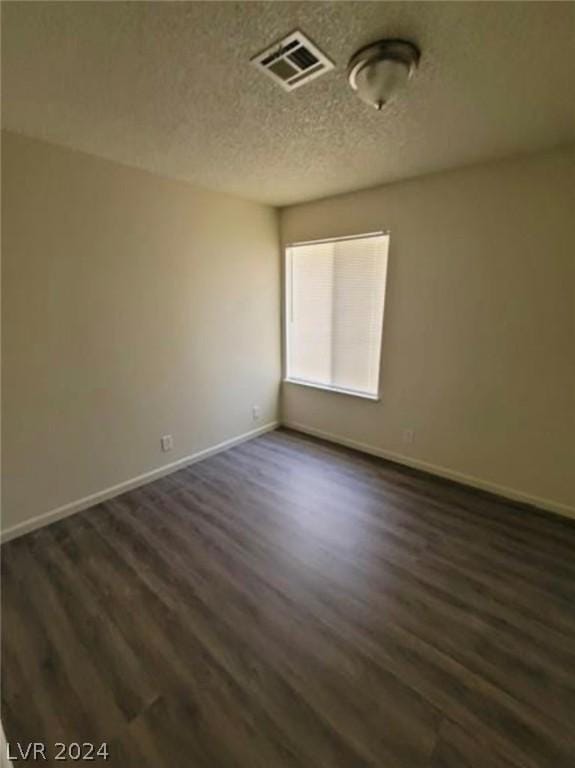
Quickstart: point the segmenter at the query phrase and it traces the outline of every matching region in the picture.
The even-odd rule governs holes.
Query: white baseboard
[[[0,535],[0,540],[4,542],[44,526],[135,488],[167,475],[201,460],[218,453],[277,428],[280,424],[275,420],[263,426],[217,444],[171,463],[162,466],[117,484],[24,521],[3,531]]]
[[[272,430],[280,426],[279,422],[271,422],[263,426],[200,451],[127,480],[24,521],[1,532],[0,540],[4,542],[44,526],[121,494],[129,490],[143,485]],[[417,469],[476,488],[490,492],[511,500],[529,504],[538,508],[570,518],[575,519],[575,508],[564,504],[532,495],[443,467],[347,438],[343,436],[315,429],[296,422],[282,422],[288,428]]]
[[[568,505],[532,495],[438,465],[409,457],[399,453],[382,449],[338,435],[309,427],[301,423],[284,421],[282,426],[366,453],[417,469],[479,489],[490,492],[510,500],[527,504],[569,518],[575,519],[575,508]]]

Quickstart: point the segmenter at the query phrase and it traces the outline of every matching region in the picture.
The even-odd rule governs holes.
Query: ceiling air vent
[[[300,31],[296,31],[279,41],[251,59],[254,64],[288,91],[293,90],[334,68],[334,64]]]

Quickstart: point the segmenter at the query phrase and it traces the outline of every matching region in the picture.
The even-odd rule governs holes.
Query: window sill
[[[336,387],[294,379],[286,378],[282,381],[286,384],[290,384],[340,394],[351,396],[376,402],[380,402],[380,396]]]

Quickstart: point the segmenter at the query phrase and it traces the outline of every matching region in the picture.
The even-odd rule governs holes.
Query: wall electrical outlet
[[[172,435],[166,435],[161,437],[161,448],[163,452],[171,451],[173,447],[173,439]]]
[[[255,404],[252,408],[252,419],[255,421],[259,420],[261,415],[261,410],[259,406]]]
[[[405,444],[413,444],[415,437],[415,430],[411,428],[403,430],[402,437],[402,442]]]

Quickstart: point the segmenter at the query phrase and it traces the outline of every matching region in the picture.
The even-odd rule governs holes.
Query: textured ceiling
[[[575,141],[575,3],[285,2],[10,2],[2,3],[3,125],[13,130],[211,188],[278,205],[302,201],[491,158]],[[362,103],[346,85],[345,66],[354,50],[380,37],[408,37],[423,49],[420,70],[402,97],[379,114]],[[249,64],[250,57],[295,28],[301,28],[335,61],[337,69],[289,94]]]

